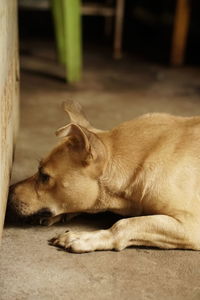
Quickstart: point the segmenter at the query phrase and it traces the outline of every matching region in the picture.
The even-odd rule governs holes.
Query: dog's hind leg
[[[164,215],[151,215],[153,216],[136,217],[120,220],[109,229],[105,230],[100,230],[92,232],[75,232],[67,231],[66,233],[62,234],[57,237],[50,240],[50,244],[68,249],[73,252],[80,253],[98,250],[118,250],[118,251],[130,246],[144,246],[157,247],[165,249],[189,249],[200,250],[200,243],[196,239],[191,229],[190,233],[184,224],[171,217]]]

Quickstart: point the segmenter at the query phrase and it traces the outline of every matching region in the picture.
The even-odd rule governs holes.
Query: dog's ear
[[[78,154],[77,158],[79,158],[87,163],[94,161],[103,157],[105,153],[105,147],[102,142],[96,134],[83,127],[72,123],[63,127],[62,127],[56,131],[56,135],[59,137],[68,137],[67,144],[74,153]]]
[[[75,124],[77,124],[86,128],[88,128],[92,127],[91,125],[85,116],[85,115],[81,106],[79,103],[71,100],[67,100],[66,102],[63,102],[63,107],[64,111],[68,114],[71,122]]]
[[[67,102],[63,102],[63,108],[64,110],[68,115],[70,119],[71,123],[73,123],[79,125],[92,131],[93,132],[101,132],[102,130],[97,129],[93,127],[87,119],[83,111],[82,106],[78,102],[70,100],[65,101]]]

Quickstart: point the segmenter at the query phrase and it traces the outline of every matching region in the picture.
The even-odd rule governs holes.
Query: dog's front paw
[[[91,235],[87,233],[82,232],[81,234],[79,231],[79,233],[68,231],[67,231],[63,234],[61,234],[56,237],[51,239],[49,242],[52,245],[56,246],[61,247],[71,252],[80,253],[93,251],[96,249],[93,249],[91,241]]]
[[[61,234],[56,237],[49,240],[49,244],[54,246],[61,247],[71,252],[77,253],[92,252],[90,251],[101,250],[112,249],[112,246],[109,239],[110,239],[110,234],[106,231],[108,230],[98,230],[100,231],[90,232],[77,232],[67,231],[63,234]]]

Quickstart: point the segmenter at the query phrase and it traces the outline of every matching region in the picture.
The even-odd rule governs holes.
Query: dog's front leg
[[[164,249],[198,249],[198,240],[195,239],[193,227],[191,222],[183,222],[179,221],[172,217],[165,215],[149,215],[151,216],[146,216],[124,219],[120,220],[112,226],[110,230],[112,231],[114,239],[114,249],[121,250],[127,247],[132,246],[143,246],[156,247]]]
[[[62,247],[70,251],[78,253],[89,252],[97,250],[118,250],[118,251],[130,246],[144,246],[157,247],[165,249],[187,248],[194,249],[199,247],[193,243],[192,236],[192,231],[190,236],[185,227],[182,223],[171,217],[163,215],[154,215],[150,216],[138,217],[123,219],[114,224],[110,229],[91,232],[74,232],[68,231],[50,240],[50,244]]]

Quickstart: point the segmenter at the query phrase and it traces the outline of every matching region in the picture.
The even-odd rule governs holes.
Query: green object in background
[[[75,82],[79,81],[81,77],[82,61],[82,52],[81,29],[81,23],[80,0],[51,0],[53,16],[54,20],[55,28],[56,39],[59,61],[65,65],[66,69],[66,78],[68,82]]]
[[[54,22],[55,35],[56,39],[56,43],[58,55],[58,60],[59,58],[60,63],[64,64],[65,62],[65,45],[64,29],[64,25],[63,21],[64,17],[62,6],[62,0],[52,0],[51,3],[52,10]]]

